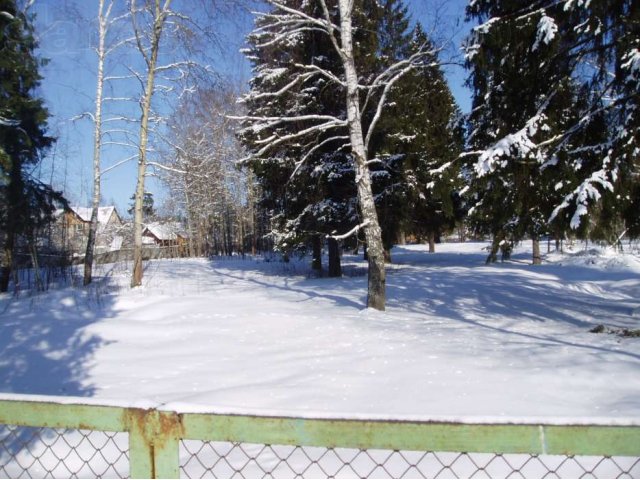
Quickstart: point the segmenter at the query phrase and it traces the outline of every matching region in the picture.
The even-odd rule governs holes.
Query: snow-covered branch
[[[184,67],[188,67],[190,68],[200,66],[197,62],[189,60],[175,62],[174,63],[158,66],[154,69],[156,73],[162,72],[170,70],[179,69]]]
[[[331,81],[346,88],[346,83],[331,72],[325,69],[321,68],[316,65],[309,64],[307,65],[296,64],[295,66],[302,69],[309,70],[314,73],[325,77]]]
[[[251,92],[242,97],[241,101],[257,100],[265,98],[274,98],[279,97],[291,90],[295,86],[305,81],[306,79],[311,77],[311,74],[307,74],[305,75],[297,76],[289,83],[284,86],[279,90],[274,92],[265,92],[257,94],[253,92]]]
[[[267,139],[256,141],[256,144],[264,146],[248,158],[241,160],[241,162],[245,161],[254,156],[262,156],[277,146],[308,136],[308,135],[322,133],[332,129],[343,128],[348,125],[346,121],[336,119],[332,117],[332,120],[303,129],[290,134],[281,136],[273,135]]]
[[[1,116],[0,117],[0,125],[3,126],[14,127],[20,125],[20,121],[11,119]]]
[[[93,123],[96,120],[94,114],[90,112],[83,112],[83,113],[73,116],[70,120],[73,122],[87,118],[89,118]]]
[[[317,143],[314,147],[310,148],[300,160],[296,162],[296,166],[293,173],[291,174],[290,178],[293,178],[308,159],[319,150],[327,145],[327,144],[332,143],[338,140],[349,140],[349,136],[334,136],[328,138],[321,142]]]
[[[182,170],[165,165],[161,164],[157,162],[153,162],[149,161],[151,162],[147,162],[147,165],[156,168],[169,172],[173,173],[177,173],[182,175],[188,173],[184,170]]]
[[[505,136],[497,141],[492,145],[481,153],[477,162],[474,168],[476,175],[480,178],[492,172],[499,166],[505,165],[507,156],[514,155],[519,158],[525,158],[533,155],[542,165],[544,159],[540,151],[540,146],[535,143],[532,138],[544,127],[547,120],[545,112],[555,94],[554,91],[542,104],[535,115],[528,120],[523,128],[516,132]]]
[[[272,117],[250,116],[235,116],[231,115],[226,117],[232,120],[256,122],[262,122],[264,124],[252,125],[242,130],[247,131],[251,130],[255,132],[263,130],[267,128],[272,128],[283,123],[293,123],[313,121],[338,122],[346,126],[346,121],[334,116],[328,115],[304,115],[292,116]]]
[[[110,171],[116,168],[137,158],[138,154],[134,154],[124,159],[119,161],[112,165],[100,171],[100,176],[101,176]]]
[[[580,225],[581,217],[587,214],[590,201],[597,201],[601,198],[601,194],[596,185],[606,190],[613,191],[613,185],[609,178],[609,164],[611,160],[608,154],[603,161],[602,168],[592,174],[576,188],[564,198],[563,202],[557,207],[553,211],[549,221],[550,223],[558,216],[560,212],[569,207],[575,204],[576,209],[570,222],[570,228],[577,229]]]
[[[365,220],[364,222],[356,226],[346,233],[341,235],[327,235],[327,238],[331,238],[335,240],[343,240],[352,236],[353,235],[357,234],[360,230],[368,226],[370,222],[368,221],[370,220]]]
[[[334,31],[339,31],[339,28],[327,19],[321,20],[306,14],[301,10],[289,7],[278,0],[267,0],[268,3],[277,9],[304,20],[311,25],[315,25],[322,29],[330,32]],[[326,8],[324,0],[320,0],[324,8]]]

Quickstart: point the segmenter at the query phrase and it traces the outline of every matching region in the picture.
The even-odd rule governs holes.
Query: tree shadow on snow
[[[99,337],[88,333],[85,328],[105,317],[113,315],[113,301],[115,296],[103,293],[108,279],[97,278],[92,286],[78,289],[68,288],[17,298],[6,295],[0,296],[0,392],[12,394],[49,395],[62,396],[91,397],[96,389],[88,381],[87,366],[94,352],[106,343]],[[0,425],[0,464],[6,465],[7,457],[14,457],[20,450],[27,449],[32,442],[40,441],[33,428],[21,428],[12,430]],[[53,431],[48,431],[48,435],[53,435]]]
[[[226,272],[219,270],[212,262],[211,268],[215,271],[216,275],[242,281],[268,289],[274,289],[303,295],[309,299],[314,299],[316,298],[329,300],[338,306],[345,307],[349,307],[359,309],[363,308],[364,303],[359,303],[344,296],[330,294],[322,291],[321,279],[306,280],[308,288],[297,288],[285,278],[283,285],[261,280],[254,276],[244,276],[240,274],[235,275],[229,272],[229,265],[225,265]],[[262,273],[266,271],[255,269]],[[246,267],[241,270],[247,272]],[[319,288],[312,288],[317,285]]]
[[[546,327],[556,330],[559,325],[566,334],[586,333],[598,323],[622,326],[637,324],[638,302],[631,300],[618,301],[602,298],[596,286],[585,283],[603,279],[603,272],[585,267],[523,266],[514,264],[453,266],[445,259],[437,259],[434,254],[433,268],[423,269],[401,268],[389,276],[387,284],[388,306],[400,308],[432,318],[464,323],[471,326],[537,342],[538,346],[572,347],[598,353],[621,355],[640,361],[640,355],[631,352],[568,339],[561,333],[542,333]],[[606,280],[613,281],[635,280],[628,293],[628,298],[635,298],[633,290],[637,290],[637,276],[627,271],[607,272]],[[533,332],[535,325],[539,325],[541,333]]]

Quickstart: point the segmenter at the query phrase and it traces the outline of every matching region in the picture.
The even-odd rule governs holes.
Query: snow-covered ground
[[[396,247],[388,274],[388,309],[385,313],[364,309],[366,290],[365,264],[345,255],[345,277],[340,279],[312,278],[304,262],[284,263],[259,259],[215,260],[194,259],[155,261],[146,266],[144,286],[130,291],[127,265],[112,265],[98,285],[91,288],[65,288],[34,296],[0,297],[0,394],[35,394],[90,397],[104,403],[155,405],[186,411],[244,412],[304,416],[431,419],[512,420],[637,423],[640,418],[640,338],[589,332],[594,326],[640,329],[640,259],[637,255],[578,249],[573,254],[548,254],[544,266],[530,267],[528,246],[517,248],[512,262],[486,266],[484,244],[438,244],[438,253],[428,254],[423,246]]]

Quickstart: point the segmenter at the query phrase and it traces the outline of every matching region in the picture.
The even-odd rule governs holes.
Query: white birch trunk
[[[340,0],[341,54],[345,70],[347,93],[347,115],[352,151],[356,173],[356,183],[360,208],[363,219],[365,235],[368,248],[368,293],[367,306],[379,310],[385,310],[386,295],[385,291],[386,279],[382,234],[376,210],[372,188],[370,172],[367,161],[367,153],[364,139],[358,89],[358,79],[353,49],[353,37],[352,20],[353,0]]]
[[[106,54],[105,45],[107,29],[108,13],[105,16],[104,7],[104,0],[99,0],[98,26],[99,40],[97,51],[98,61],[97,81],[95,107],[94,120],[94,141],[93,164],[93,186],[92,211],[90,223],[86,250],[84,262],[84,273],[83,284],[88,286],[92,281],[92,270],[97,232],[98,222],[98,211],[100,203],[101,193],[101,177],[100,173],[101,157],[102,113],[104,78],[104,67]]]
[[[147,76],[142,105],[142,112],[140,125],[138,159],[137,185],[135,192],[134,217],[134,248],[133,271],[131,283],[131,287],[141,286],[143,276],[142,253],[143,207],[143,201],[145,189],[145,179],[147,160],[148,129],[151,103],[154,90],[156,68],[162,31],[166,17],[166,8],[170,5],[170,0],[166,0],[164,8],[160,8],[160,0],[155,0],[155,10],[150,55],[147,60]]]

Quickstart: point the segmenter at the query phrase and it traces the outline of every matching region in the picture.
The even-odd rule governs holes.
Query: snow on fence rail
[[[52,401],[38,397],[21,396],[0,401],[0,477],[131,477],[135,478],[270,477],[409,477],[413,478],[492,477],[625,477],[638,478],[640,474],[640,426],[458,423],[295,418],[205,413],[181,413],[163,410],[86,404],[86,399],[56,399]]]

